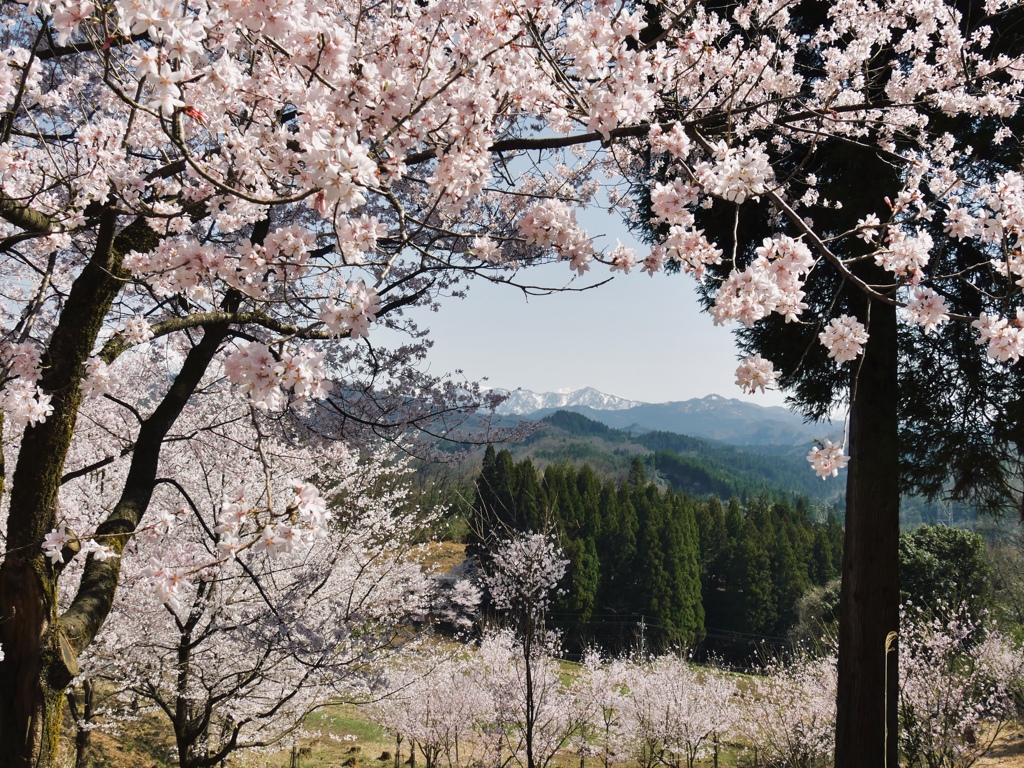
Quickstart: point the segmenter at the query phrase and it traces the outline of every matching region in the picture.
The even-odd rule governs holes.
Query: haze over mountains
[[[800,415],[778,406],[767,407],[716,395],[682,401],[655,404],[638,402],[603,393],[589,387],[566,392],[535,393],[525,390],[515,390],[497,411],[503,416],[518,416],[534,420],[540,419],[558,410],[572,411],[616,429],[638,432],[659,430],[719,441],[740,446],[759,446],[772,445],[789,446],[810,444],[813,440],[841,436],[841,425],[829,423],[805,423]]]

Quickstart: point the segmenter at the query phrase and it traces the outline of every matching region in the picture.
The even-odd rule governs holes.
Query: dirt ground
[[[986,757],[978,761],[975,765],[980,768],[1024,768],[1024,731],[1015,728],[1000,735],[993,748]]]

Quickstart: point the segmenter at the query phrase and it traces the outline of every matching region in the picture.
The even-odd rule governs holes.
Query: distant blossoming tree
[[[156,513],[157,527],[144,529],[127,547],[133,557],[125,566],[111,618],[81,660],[83,674],[102,689],[107,702],[97,713],[112,728],[127,727],[146,712],[170,720],[180,768],[202,768],[218,764],[237,751],[272,746],[302,727],[306,714],[334,699],[361,699],[378,666],[415,642],[428,618],[435,584],[418,562],[414,540],[421,532],[419,519],[400,510],[401,492],[380,491],[377,484],[400,469],[377,458],[364,461],[333,446],[321,480],[332,496],[346,499],[343,507],[330,512],[309,485],[280,489],[276,477],[286,469],[297,471],[329,456],[295,448],[278,458],[267,478],[270,490],[290,501],[294,517],[302,504],[321,506],[319,514],[344,518],[311,535],[285,518],[259,526],[268,490],[237,488],[237,476],[259,476],[259,456],[225,459],[210,453],[218,444],[191,440],[186,450],[173,445],[164,459],[178,464],[182,479],[189,478],[189,463],[206,479],[187,500],[195,509]],[[253,527],[261,533],[247,549],[238,549]],[[216,478],[215,466],[235,470]],[[264,457],[275,448],[265,444]]]

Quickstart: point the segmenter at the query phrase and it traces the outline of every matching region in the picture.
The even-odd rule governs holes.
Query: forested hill
[[[509,446],[515,458],[530,458],[543,463],[563,462],[585,462],[604,474],[624,476],[633,458],[641,458],[650,475],[677,490],[699,496],[712,494],[721,498],[750,497],[765,493],[775,496],[786,493],[794,493],[834,503],[841,501],[845,479],[843,475],[823,481],[814,475],[805,458],[810,446],[764,446],[743,448],[665,431],[652,431],[636,434],[612,428],[574,412],[558,411],[541,420],[539,429],[521,444]]]
[[[580,390],[577,397],[564,398],[566,404],[553,407],[545,404],[552,398],[548,395],[535,395],[524,397],[522,393],[515,393],[497,411],[502,414],[517,414],[529,420],[539,420],[558,410],[573,411],[613,428],[640,432],[652,430],[663,430],[741,446],[763,446],[772,445],[803,446],[815,439],[830,438],[834,440],[841,435],[842,425],[826,423],[807,424],[800,415],[782,407],[767,407],[717,395],[683,401],[660,403],[633,403],[589,390]]]
[[[841,554],[843,530],[835,516],[812,510],[805,500],[772,499],[765,495],[746,499],[699,498],[651,483],[639,458],[632,459],[627,475],[618,481],[600,478],[589,465],[550,464],[540,470],[529,458],[515,462],[510,451],[487,449],[476,481],[466,550],[485,564],[496,542],[515,532],[548,531],[555,535],[570,566],[548,619],[563,632],[567,650],[578,652],[594,642],[609,651],[639,647],[660,651],[675,645],[726,656],[735,661],[745,660],[761,641],[782,644],[797,615],[797,600],[813,585],[823,585],[836,576]]]

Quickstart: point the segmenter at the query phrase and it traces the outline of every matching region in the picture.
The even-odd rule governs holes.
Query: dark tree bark
[[[869,338],[862,362],[854,367],[850,422],[846,520],[840,602],[837,717],[835,768],[897,768],[897,742],[898,664],[895,646],[887,647],[888,634],[898,631],[899,613],[898,543],[899,539],[899,485],[897,387],[898,379],[895,307],[873,300],[861,315],[862,322],[868,314]]]
[[[5,656],[0,668],[0,767],[48,766],[56,760],[65,690],[73,675],[74,658],[67,641],[60,631],[57,612],[57,580],[60,568],[50,564],[40,548],[45,534],[55,527],[60,480],[71,443],[81,397],[79,384],[83,365],[92,350],[104,319],[121,287],[119,251],[115,242],[116,214],[101,216],[96,248],[91,259],[73,285],[44,358],[40,386],[52,395],[53,412],[47,421],[25,430],[12,484],[7,529],[7,554],[0,568],[0,632]]]
[[[89,678],[85,678],[82,683],[82,702],[80,707],[72,689],[67,692],[67,698],[72,717],[76,722],[75,741],[75,768],[89,768],[90,763],[91,739],[92,730],[88,727],[94,717],[94,691],[92,682]]]
[[[117,556],[101,562],[89,556],[76,596],[65,614],[59,615],[57,597],[61,564],[51,564],[40,549],[45,535],[56,526],[58,496],[82,398],[80,387],[84,366],[93,351],[109,310],[129,277],[121,268],[122,256],[130,250],[149,251],[159,240],[142,218],[117,231],[117,213],[108,209],[99,218],[96,246],[89,262],[74,282],[42,360],[41,388],[50,393],[53,412],[46,421],[25,430],[10,490],[6,556],[0,568],[0,639],[4,652],[0,675],[0,768],[46,768],[56,765],[66,688],[77,671],[76,656],[90,644],[111,610],[119,574],[121,552],[140,523],[152,496],[162,442],[189,400],[231,328],[228,321],[212,321],[202,326],[203,339],[191,350],[163,400],[140,427],[125,484],[118,502],[96,532]],[[231,314],[238,309],[239,297],[230,293],[223,308]],[[270,221],[257,224],[253,238],[264,238]],[[10,218],[0,198],[0,215]],[[69,549],[63,553],[66,561],[75,553]]]

